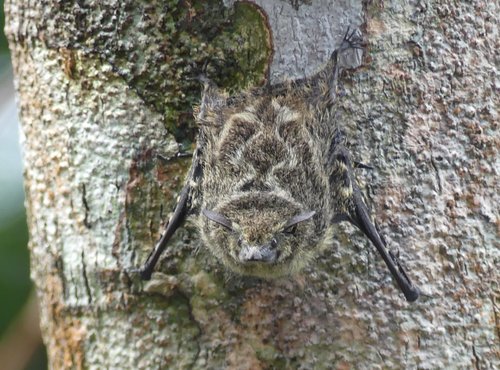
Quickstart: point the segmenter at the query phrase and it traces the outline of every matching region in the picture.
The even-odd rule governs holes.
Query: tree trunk
[[[24,142],[26,195],[31,237],[32,277],[38,288],[42,317],[41,326],[51,368],[136,369],[176,368],[245,369],[284,368],[318,369],[327,368],[499,368],[499,190],[499,139],[498,2],[345,1],[150,1],[40,1],[6,1],[7,27],[13,58]],[[382,261],[365,238],[348,225],[342,225],[331,248],[299,275],[275,281],[230,276],[205,249],[189,223],[175,235],[152,281],[144,285],[130,270],[141,266],[159,235],[189,167],[190,159],[175,156],[179,149],[191,152],[195,129],[190,111],[201,95],[196,76],[203,70],[219,85],[233,92],[250,85],[310,75],[326,61],[348,26],[360,27],[367,45],[363,65],[347,75],[343,90],[342,121],[356,160],[374,165],[375,169],[358,173],[382,232],[391,247],[398,250],[413,279],[424,293],[416,303],[408,304],[393,283]]]

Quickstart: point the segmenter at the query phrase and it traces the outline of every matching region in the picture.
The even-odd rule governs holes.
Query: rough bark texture
[[[52,369],[155,368],[371,368],[499,368],[499,203],[499,40],[498,29],[500,9],[497,2],[345,1],[254,1],[261,6],[231,1],[111,1],[99,6],[97,1],[17,1],[6,1],[7,27],[13,57],[24,141],[27,204],[31,234],[32,274],[40,296],[43,333]],[[199,99],[199,88],[194,78],[203,65],[218,84],[235,91],[249,84],[261,83],[267,76],[275,81],[308,75],[326,61],[347,25],[361,26],[368,46],[363,66],[348,75],[343,98],[345,128],[357,160],[375,165],[375,170],[360,174],[382,231],[392,248],[398,248],[415,281],[425,294],[416,304],[406,304],[371,245],[349,225],[341,226],[334,246],[300,275],[272,282],[228,276],[201,244],[191,228],[179,230],[153,281],[144,285],[128,270],[141,265],[158,237],[190,162],[173,158],[181,143],[189,149],[194,134],[189,108]]]

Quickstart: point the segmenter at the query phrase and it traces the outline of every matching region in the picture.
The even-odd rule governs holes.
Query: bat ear
[[[225,94],[218,88],[214,82],[204,75],[199,75],[198,79],[203,85],[202,99],[200,105],[197,110],[196,119],[201,123],[206,123],[207,121],[211,121],[212,114],[211,113],[219,107],[224,106],[226,98]]]

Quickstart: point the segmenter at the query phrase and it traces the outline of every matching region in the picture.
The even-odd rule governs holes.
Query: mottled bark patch
[[[43,40],[49,48],[60,50],[62,67],[68,78],[75,78],[75,67],[78,62],[73,51],[78,50],[89,56],[96,57],[108,65],[151,107],[163,116],[166,126],[179,142],[193,142],[195,129],[192,117],[192,106],[199,100],[201,87],[197,76],[205,74],[219,85],[230,90],[239,90],[249,85],[260,84],[266,80],[272,55],[272,38],[265,13],[257,6],[248,2],[236,2],[232,7],[226,7],[221,0],[170,1],[156,2],[127,0],[119,2],[111,2],[104,6],[93,2],[83,5],[78,1],[59,2],[46,0],[34,5],[43,14],[41,19],[36,21],[38,31],[36,35],[26,35],[22,25],[9,35],[11,40],[24,43],[25,37]],[[26,26],[33,20],[27,15],[22,20]],[[83,76],[87,71],[79,71]]]

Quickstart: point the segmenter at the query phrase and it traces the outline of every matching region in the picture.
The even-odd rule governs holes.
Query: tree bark
[[[32,277],[36,284],[41,308],[41,327],[52,369],[96,369],[211,368],[251,369],[282,368],[422,368],[499,368],[500,313],[498,308],[500,204],[498,111],[500,83],[498,63],[500,9],[497,2],[343,1],[203,1],[99,2],[10,0],[5,4],[24,141],[26,196],[31,238]],[[273,282],[229,275],[205,249],[190,224],[177,232],[152,281],[144,284],[130,271],[144,262],[172,208],[191,160],[175,157],[180,147],[191,150],[195,130],[190,112],[201,93],[195,77],[202,70],[230,92],[252,85],[310,75],[327,60],[348,26],[360,27],[367,45],[362,67],[346,75],[341,103],[343,123],[355,158],[376,168],[359,174],[382,232],[392,249],[397,249],[423,295],[414,305],[405,302],[370,243],[350,226],[341,224],[332,247],[300,274]]]

